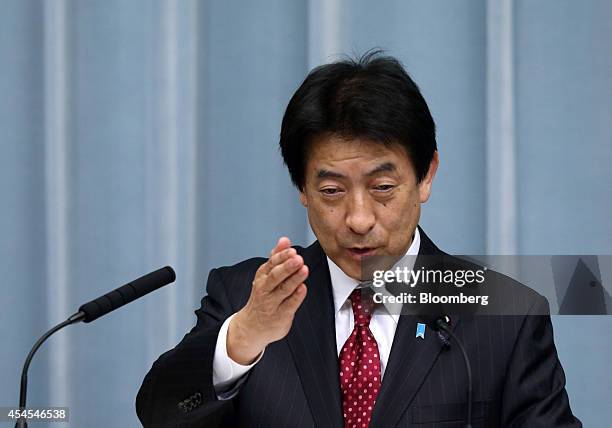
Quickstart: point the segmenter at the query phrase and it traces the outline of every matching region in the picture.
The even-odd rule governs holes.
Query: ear
[[[307,198],[305,193],[304,190],[301,190],[299,195],[300,201],[301,204],[305,207],[309,206],[308,205],[307,202]]]
[[[437,169],[439,165],[439,160],[438,151],[436,150],[430,163],[428,171],[426,175],[423,179],[418,185],[419,189],[419,195],[421,203],[425,203],[429,198],[434,177],[436,173]]]

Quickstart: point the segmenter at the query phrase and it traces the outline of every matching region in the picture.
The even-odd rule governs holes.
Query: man
[[[283,119],[280,142],[282,154],[318,241],[307,248],[293,247],[287,237],[280,238],[268,259],[258,258],[211,271],[195,328],[172,350],[162,355],[154,364],[137,396],[137,412],[144,426],[380,427],[464,426],[466,422],[466,394],[468,382],[461,351],[444,337],[431,333],[415,338],[416,315],[399,316],[383,304],[375,304],[368,294],[355,291],[367,277],[362,271],[362,261],[371,256],[443,255],[418,226],[421,204],[428,200],[438,164],[434,122],[419,89],[395,59],[371,52],[357,61],[345,61],[314,68],[291,99]],[[458,317],[451,327],[466,347],[473,373],[472,426],[562,427],[582,426],[571,413],[565,388],[564,375],[555,351],[549,316],[536,316],[548,307],[543,297],[517,284],[522,317]]]

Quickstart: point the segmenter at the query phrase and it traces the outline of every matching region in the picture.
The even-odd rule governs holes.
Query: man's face
[[[349,276],[357,280],[366,279],[361,277],[361,259],[366,256],[377,255],[400,257],[404,255],[410,244],[420,216],[420,204],[426,202],[430,194],[431,185],[438,163],[437,151],[432,161],[427,176],[418,184],[413,166],[404,148],[397,144],[387,145],[363,139],[344,140],[331,134],[315,139],[310,148],[305,171],[305,184],[300,196],[301,203],[306,207],[310,224],[325,253]]]

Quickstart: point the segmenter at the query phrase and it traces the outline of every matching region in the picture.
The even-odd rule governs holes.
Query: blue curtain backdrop
[[[79,304],[148,271],[170,263],[177,269],[177,283],[89,325],[76,325],[56,335],[38,353],[31,368],[29,404],[71,407],[71,427],[137,426],[133,400],[143,377],[157,355],[175,345],[193,324],[209,268],[267,253],[281,234],[302,245],[312,240],[305,214],[283,168],[277,146],[281,118],[288,99],[312,66],[377,46],[400,58],[422,89],[437,123],[441,164],[431,200],[424,208],[421,224],[443,250],[466,254],[612,254],[612,54],[612,3],[605,1],[378,1],[317,0],[303,1],[72,1],[4,0],[0,6],[0,201],[0,277],[3,283],[0,304],[0,406],[17,405],[20,364],[37,336],[75,311]],[[612,319],[608,317],[554,317],[555,337],[575,412],[589,427],[607,426],[612,418],[609,396],[612,386],[610,366]]]

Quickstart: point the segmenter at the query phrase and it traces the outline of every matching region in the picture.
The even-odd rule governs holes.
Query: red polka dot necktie
[[[355,289],[350,296],[355,321],[353,331],[345,343],[340,353],[340,380],[345,428],[367,428],[371,419],[372,413],[381,384],[380,357],[377,343],[369,327],[374,305],[370,289]]]

